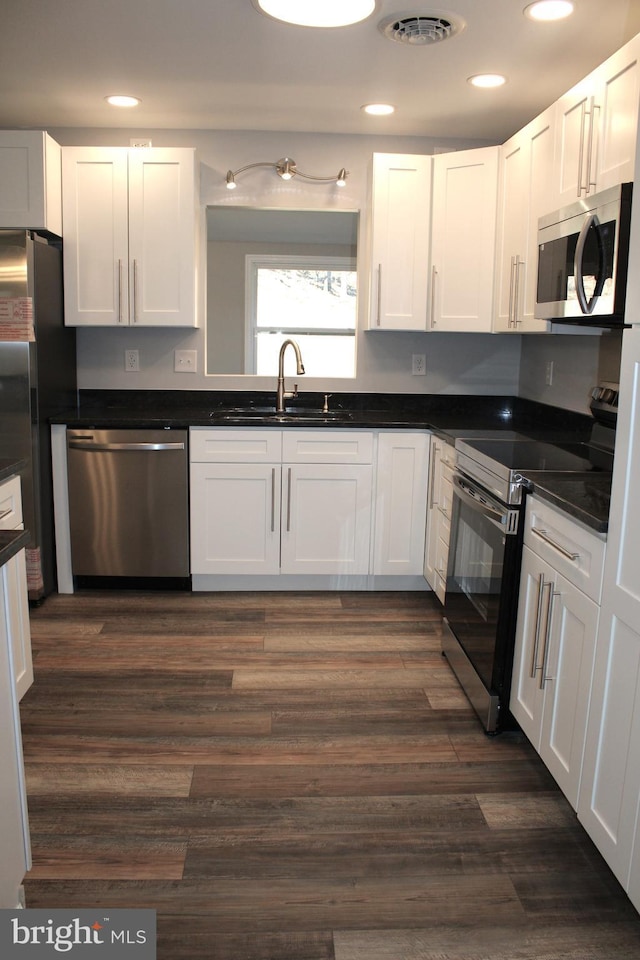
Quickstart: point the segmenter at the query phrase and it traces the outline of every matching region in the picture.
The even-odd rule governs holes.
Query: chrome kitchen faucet
[[[297,396],[297,383],[293,392],[285,392],[284,385],[284,358],[287,346],[291,346],[294,350],[296,356],[297,370],[297,375],[303,375],[305,372],[300,349],[297,343],[291,339],[286,339],[280,348],[279,357],[276,405],[276,412],[280,413],[285,411],[285,399],[292,398]]]

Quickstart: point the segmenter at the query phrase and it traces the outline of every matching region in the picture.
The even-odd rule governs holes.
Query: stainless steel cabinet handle
[[[0,520],[1,520],[8,516],[12,513],[14,512],[13,508],[9,508],[0,512]]]
[[[520,321],[519,314],[520,288],[520,266],[524,265],[524,261],[521,260],[519,254],[514,257],[514,296],[513,319],[513,326],[516,330]]]
[[[547,585],[549,589],[547,612],[545,624],[545,637],[543,659],[540,675],[539,686],[543,690],[547,680],[553,680],[554,678],[547,675],[547,670],[550,646],[550,631],[552,619],[553,602],[555,597],[560,595],[554,589],[554,585],[551,581]]]
[[[145,442],[98,443],[96,443],[80,438],[76,439],[70,439],[68,443],[69,448],[87,451],[111,452],[112,451],[139,451],[150,452],[180,450],[184,450],[186,445],[182,442],[165,442],[161,443]]]
[[[275,530],[275,492],[276,476],[276,472],[275,468],[272,468],[272,479],[271,502],[271,532],[273,533]]]
[[[544,581],[544,573],[540,573],[538,579],[538,594],[535,626],[534,639],[534,643],[530,668],[530,678],[534,678],[538,668],[537,663],[539,646],[543,597]]]
[[[511,256],[510,281],[508,315],[508,327],[511,328],[515,326],[514,315],[514,288],[515,284],[514,279],[515,257]]]
[[[123,266],[121,258],[118,261],[118,322],[121,323],[123,322],[122,298],[122,270]]]
[[[435,327],[437,324],[435,313],[436,295],[436,279],[438,275],[437,267],[433,264],[432,269],[431,298],[431,312],[430,323],[431,327]]]
[[[288,471],[288,482],[287,505],[287,514],[286,531],[290,533],[291,525],[291,478],[292,470],[289,466]]]
[[[590,193],[592,188],[596,188],[597,147],[596,136],[597,136],[600,106],[594,103],[591,108],[587,156],[587,176],[586,180],[587,188],[587,192]]]
[[[587,192],[587,187],[583,185],[584,149],[584,145],[585,127],[587,114],[586,99],[581,106],[580,137],[578,164],[577,191],[578,199],[582,196],[583,190]]]
[[[378,265],[377,290],[377,315],[376,320],[377,326],[381,326],[381,306],[382,284],[382,265],[380,262]]]
[[[133,322],[138,323],[138,265],[137,260],[133,259]]]
[[[577,561],[580,557],[580,554],[569,551],[553,539],[546,530],[532,526],[531,532],[558,551],[563,556],[573,562]]]
[[[439,449],[436,443],[434,444],[431,453],[430,472],[429,483],[429,509],[433,509],[435,502],[435,474],[436,462],[438,458]]]

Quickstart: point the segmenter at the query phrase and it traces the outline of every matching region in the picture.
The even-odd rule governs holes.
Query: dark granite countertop
[[[510,430],[548,441],[588,440],[593,422],[590,416],[514,397],[505,396],[333,393],[329,398],[329,415],[322,416],[324,393],[303,393],[294,401],[287,404],[287,414],[279,416],[274,413],[274,391],[173,391],[81,390],[77,407],[59,411],[50,422],[81,428],[181,428],[196,426],[349,429],[427,429],[452,442],[463,436],[481,436],[494,431]],[[599,532],[607,530],[610,477],[596,474],[578,478],[562,476],[537,477],[535,492]]]
[[[591,473],[578,476],[550,473],[537,478],[533,484],[533,493],[599,533],[606,533],[608,528],[611,488],[611,475],[607,473]]]
[[[19,474],[22,469],[27,465],[27,461],[23,459],[18,460],[5,458],[0,458],[0,483],[14,475]]]
[[[16,555],[23,547],[27,546],[30,541],[30,533],[26,530],[0,530],[0,567],[4,565]]]

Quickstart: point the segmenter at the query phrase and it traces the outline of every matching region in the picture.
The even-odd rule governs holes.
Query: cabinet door
[[[61,189],[61,147],[47,134],[41,131],[8,130],[0,132],[0,228],[46,230],[60,236],[62,232]]]
[[[5,613],[7,607],[6,586],[4,578],[0,578],[0,671],[0,766],[2,773],[0,780],[0,847],[2,851],[2,868],[0,872],[0,908],[16,908],[19,904],[19,888],[30,865],[30,844],[19,711],[13,675],[10,628]]]
[[[558,101],[557,109],[558,157],[556,167],[560,207],[611,186],[634,179],[635,154],[640,80],[639,56],[640,40],[635,37]]]
[[[594,114],[593,121],[594,133],[591,148],[591,161],[595,171],[595,179],[598,191],[625,182],[631,182],[634,178],[638,109],[640,97],[640,36],[636,36],[595,71],[597,91],[594,103]]]
[[[129,319],[128,188],[127,161],[128,151],[124,148],[69,147],[63,149],[63,204],[65,324],[70,325],[128,325]]]
[[[424,578],[434,591],[436,587],[436,556],[439,532],[438,491],[441,474],[441,465],[440,461],[443,442],[436,437],[432,437],[430,447],[429,472],[427,492],[427,518],[425,552],[423,572]]]
[[[498,332],[518,331],[520,301],[518,290],[523,267],[526,263],[529,217],[528,189],[529,141],[522,131],[501,147],[497,244],[496,255],[496,320],[493,328]]]
[[[583,771],[578,808],[579,819],[617,877],[628,892],[636,908],[640,909],[640,820],[640,569],[638,531],[640,527],[640,500],[637,495],[637,478],[640,474],[640,329],[625,331],[622,355],[620,393],[621,398],[617,426],[617,455],[614,470],[602,597]],[[638,283],[630,277],[630,291],[637,297]],[[629,885],[631,870],[635,879],[633,888]]]
[[[374,154],[371,205],[371,266],[370,329],[426,330],[430,217],[431,157],[388,154]]]
[[[437,331],[491,332],[493,319],[493,287],[497,206],[498,146],[434,156],[431,279],[431,303],[430,328]]]
[[[281,468],[279,464],[205,463],[191,463],[191,572],[195,574],[275,574],[279,573]]]
[[[372,466],[367,464],[288,464],[283,467],[281,573],[334,574],[368,574],[369,567],[371,508]]]
[[[423,572],[426,521],[429,438],[428,434],[403,432],[398,434],[380,433],[378,444],[374,553],[374,574],[419,575]]]
[[[544,705],[539,753],[541,757],[573,807],[577,808],[579,788],[586,731],[599,609],[597,605],[563,577],[556,575],[552,598],[552,612],[548,637],[542,656],[541,683],[544,688]]]
[[[2,568],[5,602],[5,616],[8,626],[12,649],[13,670],[18,700],[22,698],[32,684],[34,677],[33,670],[26,569],[25,550],[21,550],[18,554],[6,563]]]
[[[544,693],[541,684],[541,648],[548,622],[550,596],[549,592],[553,587],[553,569],[525,546],[523,550],[518,607],[513,674],[510,702],[510,710],[535,748],[539,751],[541,734]]]
[[[130,281],[130,320],[132,324],[159,326],[195,326],[195,155],[192,149],[133,149],[129,155],[129,259]]]

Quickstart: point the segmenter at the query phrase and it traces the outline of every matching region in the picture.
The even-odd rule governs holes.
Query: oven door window
[[[490,519],[456,496],[452,521],[452,539],[449,558],[445,606],[445,614],[452,630],[488,689],[492,686],[506,540],[504,532]]]

